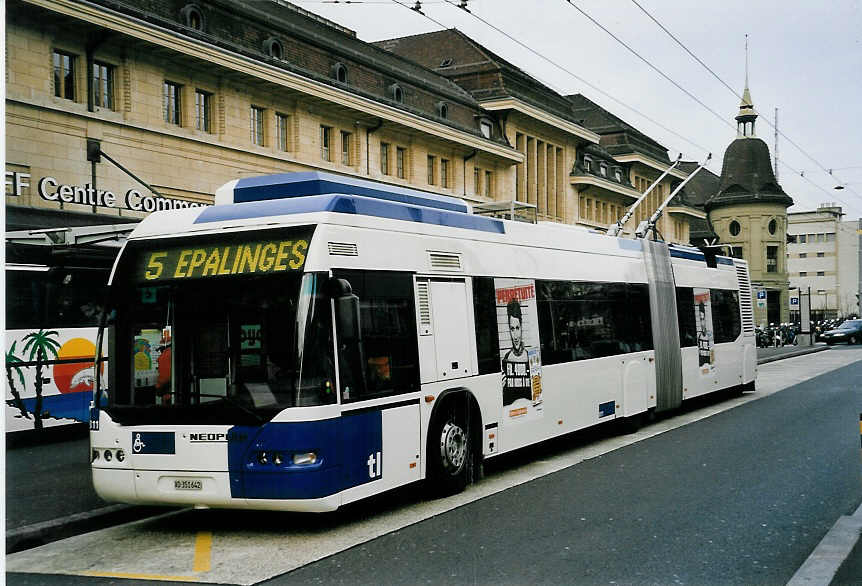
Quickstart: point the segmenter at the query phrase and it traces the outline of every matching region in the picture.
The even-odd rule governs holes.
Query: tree
[[[20,381],[22,390],[26,390],[25,380],[20,365],[23,362],[21,358],[15,354],[17,341],[13,341],[11,346],[8,350],[5,358],[6,364],[7,378],[13,398],[12,402],[16,408],[18,408],[22,416],[29,419],[29,414],[27,413],[15,384],[15,380],[13,376],[13,370]]]
[[[57,350],[61,345],[54,337],[58,336],[58,332],[53,330],[47,331],[41,329],[37,332],[32,332],[23,337],[26,342],[23,350],[25,354],[29,351],[29,360],[35,360],[36,364],[36,371],[35,384],[36,398],[34,411],[35,425],[35,429],[42,429],[42,387],[43,383],[42,372],[42,368],[46,360],[57,357]]]

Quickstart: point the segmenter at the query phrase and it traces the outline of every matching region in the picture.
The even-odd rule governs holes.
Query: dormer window
[[[443,119],[448,119],[448,104],[442,101],[437,103],[437,112],[439,117]]]
[[[348,74],[347,69],[341,62],[333,64],[331,71],[332,77],[337,81],[344,84],[348,83]]]
[[[622,169],[619,167],[615,167],[614,170],[614,176],[616,180],[616,181],[621,183],[623,181],[622,176]]]
[[[404,99],[403,91],[399,84],[394,83],[389,86],[389,92],[391,99],[398,103],[403,103]]]
[[[453,58],[444,58],[441,62],[439,66],[441,68],[443,68],[451,66],[453,62]]]
[[[585,172],[591,173],[592,171],[592,159],[589,157],[585,156],[583,160],[583,164]]]
[[[607,177],[607,167],[606,163],[602,162],[601,164],[600,162],[599,169],[600,173],[603,177]]]
[[[280,60],[284,60],[284,49],[282,44],[278,39],[271,37],[264,42],[263,48],[264,54],[275,59]]]
[[[193,4],[189,4],[182,8],[180,12],[181,20],[185,26],[197,31],[204,31],[204,19],[200,8]]]
[[[489,120],[485,119],[481,119],[479,123],[480,131],[483,137],[491,139],[492,134],[492,124]]]

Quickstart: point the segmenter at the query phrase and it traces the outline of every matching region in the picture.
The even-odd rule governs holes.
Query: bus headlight
[[[263,451],[262,452],[258,452],[257,459],[259,464],[264,465],[268,464],[268,456],[267,452]]]
[[[97,449],[93,449],[92,452],[91,458],[91,462],[94,462],[98,460],[100,456],[99,452]]]
[[[110,462],[112,459],[112,454],[110,450],[105,450],[104,453],[104,458],[106,462]]]
[[[317,461],[317,456],[315,452],[308,452],[306,453],[298,453],[293,455],[293,464],[298,466],[315,464]]]
[[[116,457],[118,462],[123,462],[125,458],[125,456],[124,451],[121,449],[116,452]]]
[[[273,464],[277,466],[281,466],[283,463],[283,457],[282,453],[279,452],[275,452],[273,456]]]

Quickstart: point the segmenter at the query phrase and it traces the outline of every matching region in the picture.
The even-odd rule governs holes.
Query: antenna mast
[[[779,148],[778,139],[779,135],[778,128],[778,109],[776,106],[775,110],[774,123],[774,172],[775,178],[777,183],[779,179],[779,171],[778,167],[779,155]]]

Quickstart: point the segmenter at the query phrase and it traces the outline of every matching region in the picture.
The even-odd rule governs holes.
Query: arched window
[[[404,94],[402,89],[398,83],[394,83],[389,86],[389,95],[395,102],[399,103],[403,103],[404,99]]]
[[[333,65],[331,71],[332,77],[336,80],[341,83],[348,83],[348,72],[346,67],[342,63],[338,62]]]
[[[777,230],[777,222],[775,218],[771,219],[768,225],[768,230],[770,235],[775,235],[775,234]]]
[[[437,112],[439,117],[444,119],[448,119],[448,104],[442,101],[437,103]]]
[[[202,12],[199,7],[193,4],[189,4],[181,9],[180,14],[181,20],[184,25],[194,30],[203,31],[205,27],[205,23]]]
[[[263,50],[264,54],[275,59],[280,60],[284,60],[284,49],[282,43],[277,38],[271,37],[263,43]]]

